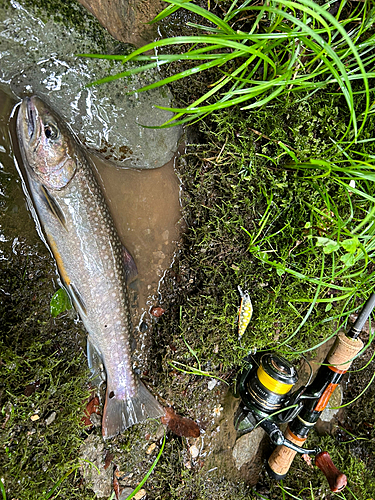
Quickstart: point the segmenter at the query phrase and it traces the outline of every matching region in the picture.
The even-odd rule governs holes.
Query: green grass
[[[137,90],[137,92],[145,91],[189,77],[193,78],[200,72],[217,68],[220,74],[217,80],[209,84],[209,90],[185,107],[165,108],[176,114],[162,126],[188,123],[225,107],[238,106],[247,110],[263,107],[277,97],[303,91],[307,99],[322,88],[339,90],[344,97],[350,117],[341,140],[348,136],[355,140],[365,126],[367,115],[372,112],[368,79],[373,76],[374,55],[372,51],[375,39],[371,31],[375,11],[369,7],[369,2],[359,3],[351,11],[344,0],[340,4],[335,17],[330,12],[330,3],[320,5],[310,0],[272,2],[262,5],[247,0],[241,4],[237,1],[224,4],[224,15],[220,17],[194,3],[181,0],[167,0],[171,5],[155,18],[154,22],[159,22],[181,7],[203,18],[201,23],[187,23],[196,29],[197,34],[163,39],[150,43],[124,56],[118,55],[80,54],[86,57],[109,59],[123,63],[143,63],[92,83],[104,83],[152,68],[183,61],[200,62],[186,69]],[[355,86],[359,81],[366,99],[359,118],[355,103],[356,94]],[[159,49],[176,46],[187,47],[185,51],[178,54],[165,54]],[[145,55],[149,50],[158,50],[158,55]]]

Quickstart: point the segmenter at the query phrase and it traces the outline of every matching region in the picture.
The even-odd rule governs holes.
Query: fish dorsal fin
[[[65,217],[59,205],[44,185],[41,185],[40,187],[42,195],[42,198],[45,204],[45,205],[66,230],[66,222]]]
[[[127,284],[129,284],[135,280],[138,274],[138,271],[134,260],[130,253],[126,248],[125,246],[122,247],[123,253],[123,258],[125,270],[125,275]]]

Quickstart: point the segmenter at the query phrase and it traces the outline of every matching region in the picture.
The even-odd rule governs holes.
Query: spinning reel
[[[270,437],[272,443],[276,445],[283,445],[299,453],[306,454],[318,454],[320,449],[305,449],[286,439],[278,426],[294,419],[302,408],[302,400],[312,396],[304,395],[306,389],[305,385],[296,391],[291,391],[298,380],[298,374],[293,365],[276,353],[263,354],[259,362],[253,355],[245,359],[247,365],[238,378],[237,387],[241,402],[235,418],[235,427],[240,435],[251,431],[257,426],[262,427]]]
[[[235,416],[235,427],[240,435],[251,431],[257,426],[262,427],[270,437],[271,443],[277,446],[267,463],[267,471],[274,478],[278,480],[285,478],[296,453],[316,455],[315,463],[327,477],[332,492],[340,491],[346,486],[347,478],[333,464],[328,452],[317,449],[302,448],[310,430],[316,423],[329,401],[330,397],[355,358],[363,348],[363,342],[358,338],[375,305],[375,292],[369,298],[348,333],[339,332],[334,344],[323,363],[318,370],[313,381],[293,391],[294,387],[298,380],[298,374],[293,365],[276,353],[268,353],[259,358],[249,355],[245,361],[245,367],[239,375],[237,382],[237,392],[241,400],[239,408]],[[284,434],[279,427],[282,424],[289,424]]]

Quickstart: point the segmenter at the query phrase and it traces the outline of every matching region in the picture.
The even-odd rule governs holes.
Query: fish
[[[94,168],[82,145],[68,125],[55,110],[37,95],[23,98],[19,108],[16,127],[18,141],[28,187],[46,243],[55,259],[61,279],[80,317],[87,332],[89,366],[93,366],[95,358],[99,358],[103,364],[106,375],[106,391],[102,421],[102,432],[104,439],[112,438],[134,424],[150,418],[156,418],[165,414],[164,409],[133,371],[130,345],[131,319],[127,286],[127,275],[133,275],[129,254],[124,248],[116,231],[112,217],[94,172]]]

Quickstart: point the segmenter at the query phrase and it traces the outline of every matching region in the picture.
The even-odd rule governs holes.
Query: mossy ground
[[[206,414],[205,404],[210,407],[210,392],[204,392],[194,376],[173,371],[168,363],[177,361],[197,369],[197,362],[190,349],[195,352],[204,370],[232,382],[244,356],[248,351],[275,348],[282,354],[298,358],[293,352],[309,349],[331,336],[336,327],[333,321],[324,322],[335,310],[340,312],[340,304],[335,302],[329,314],[325,304],[318,304],[298,334],[283,344],[301,321],[309,305],[303,299],[312,299],[317,287],[282,273],[257,259],[254,250],[268,235],[274,234],[269,249],[276,258],[287,261],[290,266],[318,277],[321,270],[321,254],[318,250],[306,253],[306,223],[311,220],[311,205],[321,207],[321,195],[301,174],[288,167],[294,159],[279,142],[285,143],[299,161],[322,157],[337,160],[342,158],[342,152],[331,143],[345,130],[347,122],[345,107],[337,95],[322,92],[307,101],[298,96],[292,96],[255,112],[247,113],[236,110],[221,112],[199,124],[198,143],[189,145],[186,154],[179,160],[178,171],[183,187],[182,196],[186,226],[178,256],[164,283],[164,294],[170,298],[166,314],[157,325],[157,339],[164,338],[164,346],[155,351],[160,361],[158,387],[164,386],[180,411],[189,413],[189,408],[196,407],[195,420]],[[329,450],[338,467],[347,474],[350,483],[344,498],[369,498],[375,494],[375,477],[372,472],[373,452],[370,435],[375,421],[372,415],[372,392],[370,388],[358,401],[346,409],[341,426],[350,421],[350,431],[359,439],[361,453],[356,452],[353,443],[343,443],[340,437],[320,437],[312,431],[310,443]],[[258,492],[272,498],[289,497],[288,493],[305,498],[330,498],[327,481],[316,469],[310,471],[303,461],[296,460],[284,484],[285,491],[264,476],[258,486]],[[226,492],[220,490],[221,481],[214,479],[216,489],[209,487],[205,494],[202,490],[191,492],[191,483],[178,488],[190,498],[256,498],[256,493],[246,489],[227,475],[225,480]],[[237,337],[237,313],[240,300],[237,285],[250,292],[254,307],[253,318],[240,344]],[[373,366],[371,361],[364,371],[349,377],[346,402],[358,395],[372,374]],[[344,192],[324,180],[342,214],[347,210]],[[271,216],[255,242],[250,240],[260,229],[259,225],[272,197]],[[196,485],[208,470],[203,467],[193,478]],[[365,135],[371,135],[371,121]],[[180,396],[178,386],[186,387]],[[369,441],[362,441],[364,430]],[[327,268],[333,263],[327,258]]]
[[[23,242],[17,249],[18,255],[7,261],[3,260],[0,267],[0,278],[2,285],[1,304],[0,367],[0,401],[1,413],[0,452],[1,474],[9,498],[31,499],[42,498],[78,461],[78,450],[83,438],[82,414],[88,394],[86,379],[88,375],[85,365],[85,356],[82,348],[83,334],[69,317],[52,320],[49,311],[49,298],[53,291],[52,277],[55,271],[49,257],[43,255],[43,248],[36,251]],[[62,498],[93,498],[92,492],[77,483],[61,490]]]

